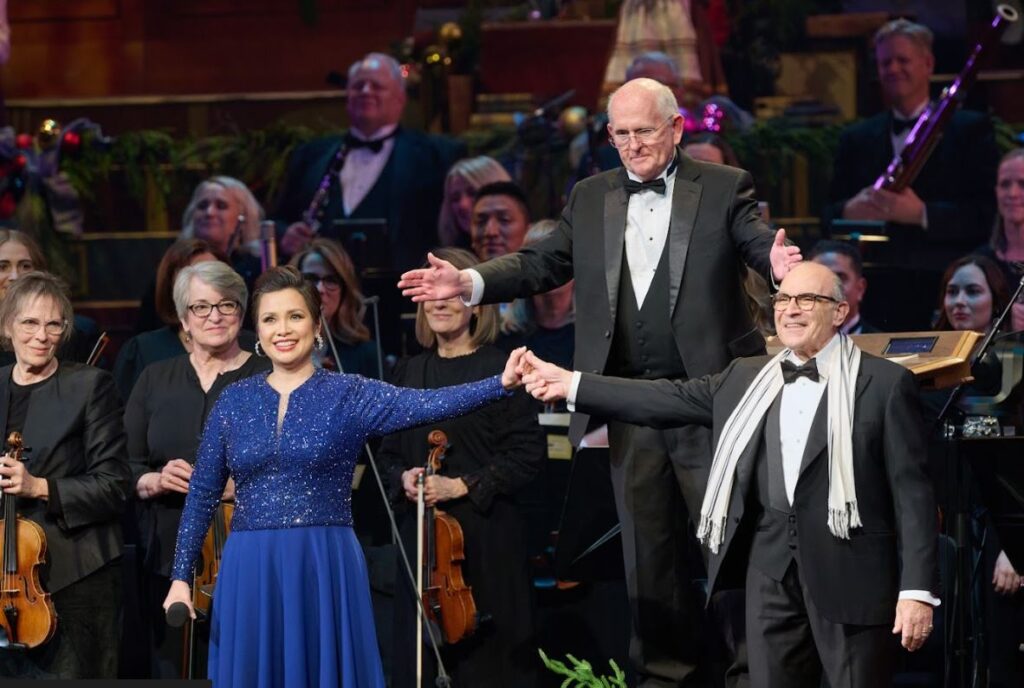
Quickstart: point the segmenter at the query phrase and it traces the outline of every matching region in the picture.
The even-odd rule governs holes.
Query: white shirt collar
[[[664,170],[654,179],[664,179],[666,183],[666,186],[673,180],[678,169],[678,153]],[[628,178],[634,181],[641,182],[643,181],[636,175],[627,169],[626,171]],[[668,174],[671,169],[671,175]]]
[[[839,336],[837,332],[828,342],[814,357],[819,376],[821,380],[826,380],[831,359],[839,345]],[[801,358],[794,352],[790,351],[786,358],[799,366],[807,362]]]
[[[397,128],[398,124],[391,124],[380,128],[368,136],[354,126],[350,128],[350,133],[356,138],[365,141],[372,141],[384,138],[391,135]]]
[[[900,113],[894,108],[891,111],[895,118],[910,120],[916,120],[930,104],[930,100],[927,99],[917,107],[910,115],[906,116]]]

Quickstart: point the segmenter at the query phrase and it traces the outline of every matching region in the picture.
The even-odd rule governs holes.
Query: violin
[[[476,631],[479,618],[471,587],[465,584],[461,567],[465,559],[464,536],[461,526],[455,518],[435,507],[423,508],[424,517],[421,521],[422,539],[420,562],[421,569],[420,592],[425,612],[429,620],[440,627],[445,643],[454,644]],[[427,476],[434,475],[439,471],[448,443],[447,437],[443,431],[433,430],[427,438],[431,448],[425,470],[418,478],[422,503],[422,486]]]
[[[212,604],[212,600],[222,558],[223,550],[230,531],[234,507],[232,502],[221,501],[218,506],[203,543],[200,559],[196,566],[192,587],[193,605],[198,619],[208,618]],[[182,672],[185,679],[194,678],[194,662],[196,635],[195,623],[189,622],[185,629],[186,638],[183,648]]]
[[[0,597],[0,648],[29,649],[37,647],[49,641],[56,631],[57,617],[50,595],[41,586],[39,579],[39,567],[45,563],[46,543],[44,531],[37,523],[17,516],[15,495],[4,493],[3,498],[3,525],[0,543],[3,553],[3,581]],[[24,448],[20,432],[12,432],[7,439],[9,457],[21,462]]]

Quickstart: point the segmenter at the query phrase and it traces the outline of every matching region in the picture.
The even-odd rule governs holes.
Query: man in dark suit
[[[993,187],[998,160],[992,124],[983,113],[960,111],[954,115],[939,143],[911,187],[899,193],[872,189],[873,182],[883,173],[896,152],[901,150],[915,121],[929,105],[929,82],[934,70],[931,31],[926,27],[902,19],[887,23],[875,35],[875,51],[879,80],[890,109],[847,128],[842,134],[834,164],[830,201],[823,218],[826,228],[833,219],[880,221],[890,224],[889,234],[904,267],[941,270],[951,261],[985,242],[991,230],[994,213]]]
[[[917,650],[932,630],[933,605],[937,605],[936,506],[926,470],[926,447],[914,376],[898,365],[863,353],[838,330],[848,311],[838,279],[824,266],[808,262],[790,270],[774,298],[776,327],[785,349],[776,356],[737,359],[720,374],[689,380],[626,380],[566,371],[527,354],[522,370],[527,390],[544,401],[564,399],[584,412],[662,428],[697,422],[712,427],[716,449],[698,534],[710,551],[709,585],[712,592],[740,584],[746,588],[746,624],[751,685],[757,688],[819,688],[824,673],[830,685],[863,688],[890,685],[896,649],[891,633],[900,635],[904,648]]]
[[[442,138],[407,129],[399,125],[406,100],[405,85],[400,66],[392,57],[378,53],[371,53],[352,65],[348,73],[347,101],[350,129],[344,136],[331,136],[313,141],[297,149],[291,157],[284,190],[275,217],[286,229],[279,243],[284,256],[294,255],[312,239],[314,232],[303,216],[318,189],[325,183],[327,190],[326,204],[316,219],[324,229],[337,219],[386,219],[392,269],[403,270],[421,264],[426,251],[437,244],[437,223],[443,192],[444,178],[451,164],[464,152],[460,145]],[[331,169],[343,145],[346,150],[344,164],[339,170]]]
[[[820,240],[811,249],[808,259],[828,267],[837,277],[842,285],[844,297],[849,306],[847,315],[840,329],[845,334],[869,334],[881,331],[862,318],[861,304],[869,284],[863,274],[863,261],[859,250],[854,244],[831,240]]]
[[[786,246],[784,230],[773,236],[759,214],[749,174],[742,170],[694,161],[678,150],[683,124],[672,90],[648,78],[630,81],[610,97],[608,134],[617,147],[624,166],[583,180],[574,187],[557,229],[544,239],[516,253],[461,271],[430,256],[430,268],[406,273],[399,284],[416,301],[460,296],[472,303],[506,301],[548,291],[575,278],[577,314],[574,361],[583,371],[649,379],[683,379],[721,371],[733,357],[764,352],[764,342],[748,316],[740,271],[741,260],[768,279],[781,280],[790,264],[800,260],[798,248]],[[643,686],[693,685],[700,651],[699,602],[689,598],[694,574],[686,566],[687,533],[684,507],[695,520],[707,477],[709,437],[705,429],[692,426],[661,432],[619,422],[609,424],[612,482],[620,521],[632,624],[630,658]],[[591,420],[584,414],[575,414],[569,436],[577,444]]]

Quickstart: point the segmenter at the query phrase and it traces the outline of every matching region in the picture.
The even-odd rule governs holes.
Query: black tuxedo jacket
[[[740,169],[696,161],[679,150],[668,241],[670,278],[669,307],[675,341],[687,373],[691,378],[720,371],[735,357],[764,353],[764,340],[749,320],[739,267],[745,263],[769,279],[772,234],[758,212],[750,174]],[[574,187],[556,230],[543,240],[516,253],[475,266],[484,280],[483,302],[494,303],[547,291],[576,278],[575,367],[596,374],[604,371],[615,330],[624,247],[628,196],[624,190],[625,170],[620,168],[585,179]],[[575,443],[583,436],[589,417],[575,413],[569,433]]]
[[[22,516],[37,523],[43,528],[47,541],[47,564],[42,571],[41,580],[46,591],[53,593],[83,578],[121,555],[123,541],[120,521],[131,489],[121,403],[111,375],[99,369],[71,362],[61,362],[53,376],[32,392],[22,434],[26,449],[26,469],[34,476],[49,481],[50,501],[19,498],[16,506]],[[7,420],[12,365],[0,368],[0,419]]]
[[[907,248],[904,252],[912,267],[928,267],[941,271],[951,261],[985,242],[991,232],[995,211],[994,188],[999,155],[990,118],[982,113],[960,110],[954,114],[941,139],[911,187],[927,206],[928,229],[899,225],[891,235]],[[835,160],[829,203],[824,212],[823,227],[828,228],[832,219],[841,219],[844,204],[862,189],[872,184],[886,169],[893,156],[891,136],[892,112],[886,111],[850,126],[842,132]]]
[[[932,487],[926,473],[926,448],[916,385],[911,373],[892,363],[863,353],[857,384],[853,433],[854,470],[859,510],[863,526],[852,531],[850,540],[836,539],[827,529],[828,458],[825,414],[820,412],[811,431],[794,498],[802,579],[821,614],[837,623],[868,625],[892,623],[899,590],[937,590],[937,514]],[[641,381],[583,375],[576,396],[576,408],[633,423],[662,428],[694,423],[711,426],[716,445],[723,426],[768,357],[756,357],[736,360],[720,374],[682,382],[666,380]],[[723,545],[708,561],[711,591],[741,584],[751,551],[752,528],[761,527],[754,485],[756,465],[765,433],[758,431],[738,462]]]
[[[382,177],[390,167],[391,175],[386,217],[393,258],[392,267],[397,270],[407,270],[422,265],[427,251],[438,245],[438,220],[445,176],[454,161],[464,153],[464,146],[457,142],[400,127],[395,136],[395,144]],[[283,226],[300,220],[341,144],[343,137],[335,135],[312,141],[296,149],[290,159],[284,188],[274,216]],[[333,220],[345,218],[340,184],[336,178],[331,184],[322,222],[326,228]]]

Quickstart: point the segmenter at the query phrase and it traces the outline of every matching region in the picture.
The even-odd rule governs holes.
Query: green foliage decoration
[[[543,650],[538,649],[539,654],[546,668],[558,675],[566,677],[560,688],[626,688],[625,674],[618,666],[614,660],[609,660],[609,664],[613,673],[611,677],[595,675],[593,668],[589,662],[577,658],[571,654],[566,654],[571,666],[561,661],[550,659]]]

